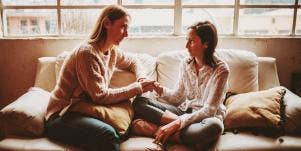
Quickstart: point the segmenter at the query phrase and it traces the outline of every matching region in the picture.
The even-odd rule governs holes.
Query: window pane
[[[229,8],[213,9],[191,8],[187,8],[189,9],[183,9],[182,22],[182,30],[186,32],[186,31],[188,27],[196,22],[200,21],[204,21],[207,20],[212,22],[217,28],[219,34],[231,34],[233,31],[233,23],[234,9]]]
[[[48,10],[42,9],[44,10],[34,9],[10,9],[8,10],[4,10],[4,15],[6,19],[7,27],[7,34],[10,35],[18,36],[29,35],[52,35],[57,33],[57,17],[56,10]]]
[[[123,4],[174,4],[174,0],[123,0],[123,2],[122,0]]]
[[[240,11],[239,26],[239,33],[242,34],[263,35],[280,35],[278,34],[285,35],[290,34],[291,32],[293,16],[293,9],[265,8],[250,8],[248,9],[241,9]]]
[[[241,0],[240,3],[243,4],[257,4],[261,5],[259,4],[268,5],[282,4],[285,5],[291,5],[295,3],[295,0]]]
[[[95,5],[93,4],[102,5],[113,4],[117,4],[117,0],[61,0],[61,4],[64,5]]]
[[[301,35],[301,9],[298,9],[297,14],[296,27],[296,34]]]
[[[57,1],[56,3],[56,0],[2,0],[3,5],[56,5]]]
[[[61,13],[62,21],[62,33],[65,35],[86,35],[90,34],[90,33],[94,27],[94,26],[101,11],[100,9],[63,9]]]
[[[203,4],[201,5],[208,4],[223,4],[234,5],[235,1],[236,0],[182,0],[182,1],[184,5],[187,4]]]
[[[128,9],[130,14],[131,14],[132,20],[130,25],[129,32],[131,34],[139,35],[140,34],[169,34],[173,32],[173,19],[174,14],[172,9]]]

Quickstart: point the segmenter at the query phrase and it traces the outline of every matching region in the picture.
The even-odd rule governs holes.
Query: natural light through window
[[[102,9],[106,6],[112,4],[117,4],[122,5],[127,8],[132,17],[129,32],[129,36],[166,35],[174,35],[176,36],[185,34],[188,26],[200,20],[209,20],[215,24],[220,35],[224,35],[235,36],[239,35],[256,36],[292,36],[301,35],[301,2],[296,0],[0,0],[1,23],[0,28],[1,37],[16,37],[39,36],[65,36],[69,37],[80,36],[87,36],[91,31]]]

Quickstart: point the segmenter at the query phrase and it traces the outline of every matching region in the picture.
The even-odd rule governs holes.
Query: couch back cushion
[[[156,80],[156,76],[157,77],[155,69],[156,69],[156,58],[148,54],[142,53],[127,53],[131,56],[136,58],[142,65],[145,73],[148,78]],[[128,85],[129,84],[136,81],[136,76],[132,72],[118,69],[116,69],[113,74],[110,84],[111,89],[112,88],[116,88]],[[58,80],[60,75],[59,74],[65,59],[70,53],[70,51],[64,51],[56,57],[55,68],[55,72],[56,80]]]
[[[39,58],[38,59],[37,68],[36,73],[34,87],[39,87],[45,90],[50,91],[54,88],[56,83],[55,68],[56,58],[54,57],[41,57]]]
[[[257,56],[252,52],[247,51],[243,50],[218,49],[216,52],[217,55],[227,63],[230,69],[229,82],[229,92],[240,93],[249,92],[258,90],[258,65]],[[176,51],[164,53],[158,56],[157,61],[157,70],[158,82],[165,86],[170,87],[168,88],[173,88],[175,84],[179,77],[179,64],[183,58],[188,56],[188,53],[184,50],[180,51]]]
[[[280,86],[280,84],[278,76],[276,63],[276,59],[271,57],[258,57],[258,72],[259,72],[258,76],[259,90],[264,90],[278,86]]]

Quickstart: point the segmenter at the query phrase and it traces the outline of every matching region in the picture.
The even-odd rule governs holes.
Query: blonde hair
[[[119,5],[110,5],[106,7],[105,7],[102,12],[98,18],[98,19],[90,36],[89,35],[88,43],[95,45],[101,41],[105,41],[107,37],[107,31],[103,24],[104,24],[104,20],[107,18],[112,22],[121,18],[125,16],[129,16],[130,17],[129,13],[127,12],[125,8]]]

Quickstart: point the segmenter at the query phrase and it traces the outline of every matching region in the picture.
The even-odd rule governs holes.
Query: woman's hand
[[[156,82],[154,84],[154,87],[155,85],[154,89],[156,93],[157,93],[160,97],[163,92],[163,88],[160,83]]]
[[[142,78],[137,81],[141,84],[142,92],[144,93],[149,91],[153,91],[155,86],[154,85],[155,81],[153,80],[148,79],[144,78]]]
[[[180,120],[176,120],[172,122],[159,128],[155,134],[155,138],[154,143],[158,144],[163,143],[161,144],[165,144],[165,143],[169,137],[177,132],[180,127]]]

